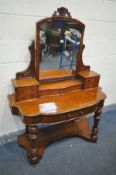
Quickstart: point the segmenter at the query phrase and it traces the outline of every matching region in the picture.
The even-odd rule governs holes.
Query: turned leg
[[[92,131],[92,133],[91,137],[93,142],[97,142],[98,136],[98,127],[100,119],[100,116],[102,112],[101,108],[99,109],[95,112],[94,119],[94,123]]]
[[[28,157],[31,164],[32,163],[33,164],[38,162],[39,158],[37,155],[38,147],[37,139],[38,137],[38,130],[37,126],[30,126],[26,127],[28,128],[28,137],[30,141],[30,150],[29,148],[27,155],[28,153]]]

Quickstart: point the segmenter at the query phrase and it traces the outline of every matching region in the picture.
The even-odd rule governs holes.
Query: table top
[[[10,106],[12,106],[17,107],[22,115],[25,116],[32,117],[42,115],[51,115],[60,114],[73,111],[76,110],[82,109],[88,107],[89,107],[98,103],[102,100],[104,100],[106,96],[101,90],[101,88],[97,87],[98,88],[87,89],[85,90],[81,89],[67,93],[58,95],[44,96],[36,99],[23,101],[19,102],[16,102],[13,94],[9,95],[8,98]]]

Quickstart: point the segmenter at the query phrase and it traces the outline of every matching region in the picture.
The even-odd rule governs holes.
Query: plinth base
[[[18,144],[23,147],[27,150],[27,155],[29,159],[30,163],[35,164],[33,163],[37,163],[42,156],[47,145],[55,141],[66,137],[73,136],[78,136],[83,138],[89,141],[93,141],[92,136],[91,138],[92,133],[92,129],[90,128],[89,123],[85,117],[84,117],[80,119],[80,121],[77,120],[69,121],[58,124],[53,125],[46,128],[38,129],[37,137],[36,140],[32,141],[34,140],[30,139],[28,134],[20,135],[18,137]]]

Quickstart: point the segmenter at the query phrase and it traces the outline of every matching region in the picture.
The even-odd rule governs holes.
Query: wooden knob
[[[70,113],[66,116],[69,118],[71,118],[71,114]]]
[[[80,111],[80,115],[82,116],[83,115],[83,111]]]

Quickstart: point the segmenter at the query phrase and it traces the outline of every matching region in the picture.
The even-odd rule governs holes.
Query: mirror
[[[67,19],[62,18],[58,19],[53,18],[46,20],[39,25],[39,35],[40,42],[39,40],[40,46],[40,70],[48,70],[55,69],[53,70],[60,69],[76,69],[76,65],[78,62],[77,56],[78,56],[80,44],[81,37],[80,26],[74,21]]]

